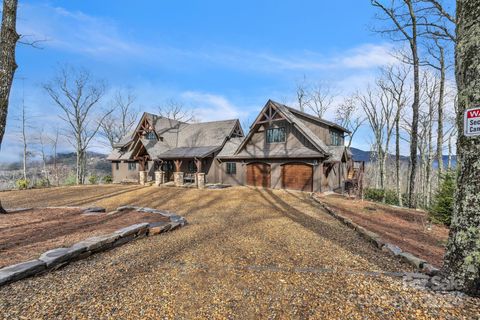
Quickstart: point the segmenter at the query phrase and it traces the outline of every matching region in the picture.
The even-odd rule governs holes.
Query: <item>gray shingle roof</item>
[[[220,158],[227,157],[232,157],[235,153],[235,152],[238,148],[244,139],[244,137],[240,137],[242,138],[232,138],[227,141],[224,146],[220,152],[220,153],[216,156]]]
[[[206,146],[202,147],[182,147],[171,149],[159,154],[157,158],[166,159],[190,158],[203,158],[208,156],[217,151],[221,147],[217,146]]]
[[[198,123],[185,123],[162,117],[145,112],[143,117],[147,118],[149,122],[153,124],[155,131],[161,140],[149,140],[142,138],[141,141],[151,158],[156,160],[159,156],[170,157],[182,155],[185,157],[199,157],[205,153],[210,153],[212,149],[219,150],[223,146],[226,140],[231,134],[238,123],[238,119]],[[122,152],[122,148],[125,149],[126,143],[119,144],[119,148],[115,148],[109,156],[108,160],[128,160],[132,156],[131,152]],[[129,136],[123,139],[127,142],[133,138],[133,133]]]

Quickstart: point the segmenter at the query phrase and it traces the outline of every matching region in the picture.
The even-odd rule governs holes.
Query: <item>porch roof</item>
[[[156,157],[159,159],[175,159],[196,158],[203,158],[207,157],[221,148],[217,146],[205,146],[203,147],[182,147],[171,149],[161,153]]]

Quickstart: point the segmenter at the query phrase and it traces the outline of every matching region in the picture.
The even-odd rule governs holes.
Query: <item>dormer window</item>
[[[267,143],[284,143],[286,140],[286,134],[285,129],[284,127],[280,127],[278,128],[271,128],[267,129],[266,134],[266,139]]]
[[[330,130],[330,133],[331,145],[336,146],[341,146],[343,143],[343,137],[340,132],[339,132],[335,130]]]
[[[151,131],[149,133],[148,131],[145,135],[145,139],[150,140],[156,140],[156,137],[155,132]]]

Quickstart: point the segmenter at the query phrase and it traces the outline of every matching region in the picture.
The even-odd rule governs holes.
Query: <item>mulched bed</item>
[[[109,215],[105,213],[90,215],[83,214],[83,210],[67,208],[54,208],[50,209],[36,209],[0,215],[0,268],[13,264],[37,258],[42,253],[53,248],[70,246],[77,242],[93,236],[107,234],[119,229],[136,223],[168,221],[169,219],[157,214],[145,213],[133,211],[124,211]]]
[[[404,250],[424,259],[437,267],[441,267],[443,262],[443,257],[449,230],[447,227],[430,223],[426,212],[411,209],[399,208],[372,202],[349,199],[339,195],[329,195],[327,196],[321,196],[321,200],[337,212],[369,230],[379,234],[383,239],[400,247]]]

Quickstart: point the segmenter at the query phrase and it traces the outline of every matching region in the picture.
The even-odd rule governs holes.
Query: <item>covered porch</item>
[[[199,188],[205,188],[206,179],[205,176],[213,162],[213,159],[216,151],[218,151],[218,147],[182,147],[169,150],[159,155],[155,160],[156,168],[158,168],[155,172],[155,183],[158,186],[173,182],[174,186],[193,186]]]

